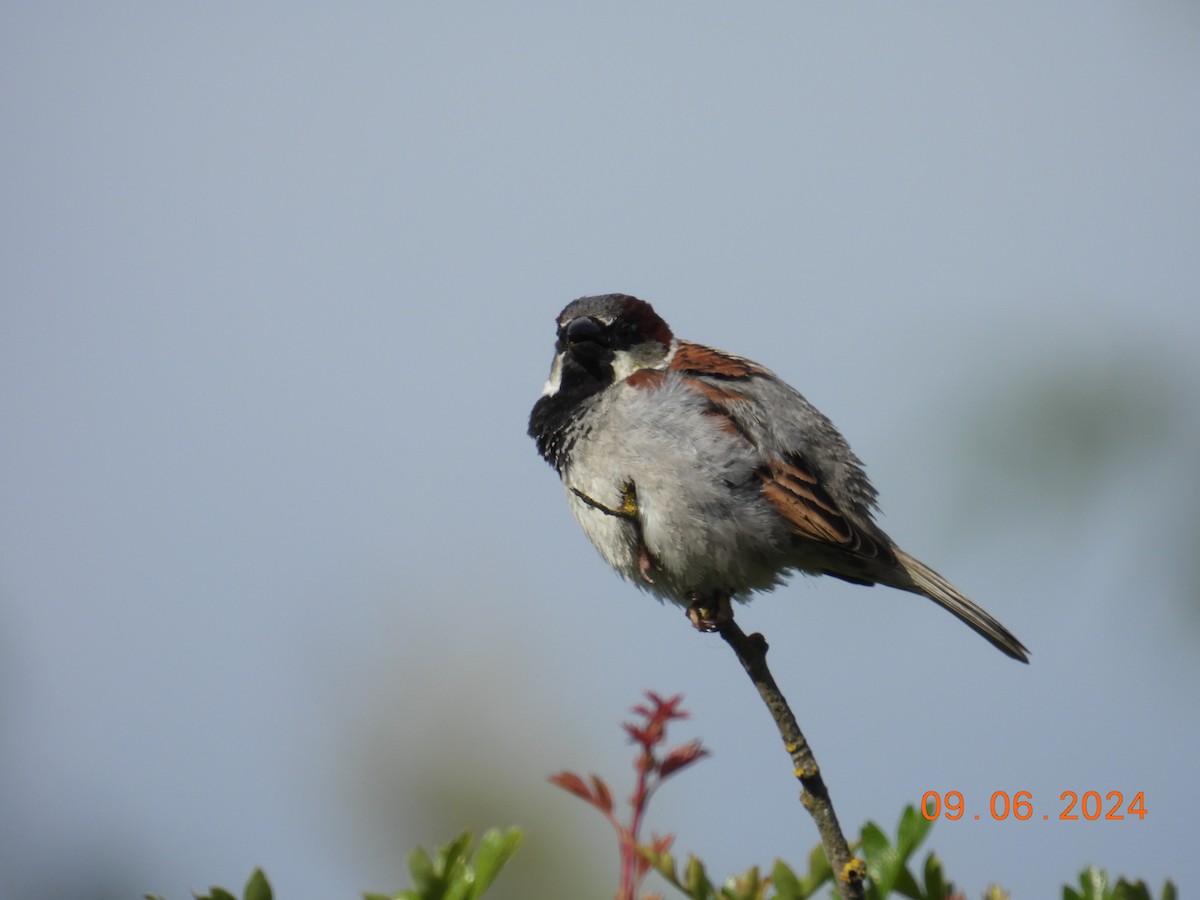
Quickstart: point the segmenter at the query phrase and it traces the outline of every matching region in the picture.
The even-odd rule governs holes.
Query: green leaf
[[[468,900],[473,894],[474,880],[473,873],[468,869],[460,868],[446,878],[446,887],[441,896],[443,900]]]
[[[909,869],[901,863],[892,886],[892,891],[912,900],[926,900],[925,896],[921,891]]]
[[[419,897],[432,897],[437,896],[433,892],[437,886],[438,880],[435,874],[433,863],[428,854],[423,848],[418,846],[411,850],[407,858],[407,865],[413,881],[414,893]]]
[[[872,822],[867,822],[862,828],[861,844],[867,866],[869,870],[877,866],[879,859],[886,854],[891,848],[889,840],[882,830]]]
[[[742,875],[729,878],[723,886],[720,894],[721,898],[728,898],[728,900],[759,900],[762,890],[761,876],[757,866],[753,866]]]
[[[1139,881],[1135,883],[1131,883],[1120,877],[1112,893],[1113,900],[1154,900],[1151,892],[1145,881]]]
[[[1081,884],[1085,889],[1085,896],[1090,900],[1107,900],[1109,892],[1108,876],[1106,872],[1094,866],[1090,866],[1081,876]]]
[[[694,856],[689,855],[685,876],[687,894],[695,900],[708,900],[715,895],[715,889],[708,877],[702,862]]]
[[[879,827],[869,821],[862,829],[862,844],[868,875],[871,880],[874,893],[880,898],[886,898],[891,892],[902,864],[898,851],[891,845],[886,836]]]
[[[266,877],[261,869],[256,868],[246,883],[243,893],[244,900],[272,900],[272,890]]]
[[[1128,881],[1124,878],[1119,878],[1111,893],[1112,900],[1154,900],[1153,892],[1144,880],[1140,880],[1135,883]],[[1161,895],[1161,900],[1177,900],[1176,888],[1172,882],[1168,881],[1164,883]]]
[[[464,868],[467,864],[469,850],[473,835],[468,831],[464,831],[451,842],[438,849],[436,858],[435,869],[443,879],[448,880],[454,875],[456,871]]]
[[[950,885],[946,882],[940,861],[932,851],[927,857],[924,868],[924,882],[925,896],[930,900],[943,900],[950,891]]]
[[[912,805],[908,805],[903,812],[898,827],[897,848],[901,858],[905,864],[917,848],[923,841],[934,824]]]
[[[803,896],[812,896],[827,881],[833,880],[833,873],[826,854],[822,845],[818,843],[810,853],[808,861],[809,865],[808,872],[801,880]],[[852,852],[856,849],[852,847]]]
[[[480,897],[489,888],[499,871],[514,855],[523,841],[523,832],[517,828],[511,828],[504,832],[494,828],[488,830],[483,837],[476,855],[475,870],[475,890],[471,897]]]
[[[1108,883],[1106,873],[1094,866],[1090,866],[1081,873],[1079,880],[1081,891],[1077,893],[1064,885],[1064,900],[1106,900]]]
[[[654,865],[655,870],[674,886],[684,889],[682,883],[676,872],[676,865],[674,857],[669,851],[658,855]]]
[[[199,898],[199,900],[238,900],[231,893],[219,887],[210,887],[210,894],[206,897]]]
[[[806,900],[811,894],[803,890],[800,880],[789,866],[781,860],[776,859],[771,874],[771,879],[775,889],[775,900]]]

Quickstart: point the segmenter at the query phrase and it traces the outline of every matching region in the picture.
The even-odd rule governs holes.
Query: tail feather
[[[925,595],[960,619],[1005,654],[1027,664],[1029,651],[1019,640],[984,609],[966,597],[946,579],[918,560],[894,546],[893,551],[899,564],[911,579],[911,586],[897,585],[911,591]]]

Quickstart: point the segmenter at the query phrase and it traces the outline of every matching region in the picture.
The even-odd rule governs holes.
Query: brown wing
[[[854,522],[844,514],[803,459],[796,453],[783,458],[770,460],[758,473],[765,495],[772,504],[793,526],[798,537],[829,546],[851,556],[867,559],[888,565],[894,565],[896,561],[888,539],[872,525],[867,526]]]
[[[678,341],[675,350],[667,369],[673,371],[722,379],[737,379],[760,375],[769,375],[770,371],[750,360],[730,354],[702,345],[684,341]]]
[[[765,464],[758,473],[766,497],[785,519],[791,523],[798,538],[822,545],[848,557],[889,565],[897,564],[889,539],[872,523],[853,519],[847,515],[824,487],[819,477],[800,453],[794,453],[779,457],[764,453]],[[680,341],[668,367],[685,375],[692,386],[710,401],[710,414],[721,419],[720,427],[739,433],[750,443],[757,444],[750,429],[743,426],[736,404],[743,399],[739,391],[739,383],[772,374],[768,370],[749,360],[729,355],[705,346]]]

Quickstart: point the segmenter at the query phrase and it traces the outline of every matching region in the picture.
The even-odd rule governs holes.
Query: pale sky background
[[[616,886],[615,846],[598,815],[544,781],[560,768],[602,772],[622,797],[631,787],[630,750],[617,726],[643,689],[685,694],[693,717],[674,737],[702,737],[714,754],[659,795],[649,822],[722,875],[782,856],[799,865],[817,839],[770,721],[727,647],[610,574],[571,520],[555,479],[523,432],[552,357],[553,317],[572,297],[625,290],[652,301],[678,334],[757,358],[797,386],[842,427],[881,491],[883,528],[989,608],[1033,650],[1032,666],[1018,666],[919,597],[802,579],[738,612],[743,628],[767,634],[774,671],[810,738],[847,831],[872,818],[887,827],[926,790],[960,790],[978,813],[994,790],[1033,792],[1035,821],[939,823],[929,843],[971,898],[997,880],[1021,897],[1051,897],[1089,861],[1194,895],[1200,708],[1196,338],[1200,323],[1200,5],[1177,3],[888,4],[856,5],[665,3],[547,4],[4,4],[0,27],[0,897],[117,898],[240,884],[260,864],[285,900],[344,897],[404,887],[407,848],[446,842],[460,827],[521,824],[528,836],[505,896],[570,896],[548,873],[561,847],[603,898]],[[1146,792],[1146,820],[1057,822],[1064,790]]]

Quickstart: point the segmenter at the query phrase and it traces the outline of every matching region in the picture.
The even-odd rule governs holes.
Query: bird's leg
[[[658,568],[658,564],[649,551],[644,542],[639,541],[638,561],[639,573],[644,582],[648,584],[654,584],[654,579],[651,574]]]
[[[697,593],[689,594],[688,598],[691,602],[687,610],[687,616],[693,627],[702,632],[710,632],[717,631],[723,625],[733,619],[733,612],[729,595],[724,592],[716,592],[710,596],[703,596]]]

